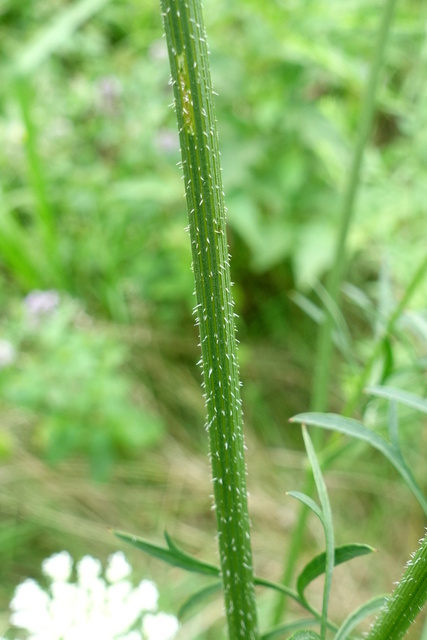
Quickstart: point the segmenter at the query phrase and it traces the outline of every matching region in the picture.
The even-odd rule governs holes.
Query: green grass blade
[[[203,562],[186,553],[180,549],[173,542],[170,546],[171,538],[165,534],[168,544],[168,548],[163,547],[156,545],[136,536],[115,530],[114,535],[118,538],[153,557],[173,566],[181,568],[187,571],[215,577],[219,577],[220,573],[220,569],[213,565]]]
[[[312,498],[305,494],[301,492],[295,491],[291,491],[286,494],[295,498],[305,505],[319,518],[324,526],[324,521],[323,514],[320,508],[317,504]]]
[[[374,385],[366,389],[366,393],[373,396],[388,399],[404,405],[426,414],[427,414],[427,400],[420,397],[415,394],[387,386]]]
[[[305,599],[304,591],[310,583],[325,572],[326,566],[326,553],[322,552],[316,556],[309,562],[306,565],[300,574],[297,580],[297,592],[304,601]],[[347,544],[341,546],[335,547],[334,556],[334,566],[340,565],[353,559],[354,558],[374,552],[375,551],[371,546],[360,544]]]
[[[11,212],[4,207],[0,197],[0,263],[7,269],[11,271],[16,279],[24,288],[29,289],[46,286],[49,284],[48,270],[46,262],[46,257],[38,250],[37,243],[33,242],[28,230],[23,228],[14,218]]]
[[[312,470],[321,505],[323,517],[323,524],[325,535],[326,550],[325,571],[325,579],[322,608],[321,629],[321,639],[325,640],[328,620],[328,608],[334,562],[334,535],[332,517],[332,513],[325,483],[322,474],[311,440],[305,425],[303,423],[302,428],[303,437],[307,453]]]
[[[274,638],[278,638],[295,631],[303,629],[308,626],[318,624],[318,621],[311,619],[304,619],[277,626],[262,634],[261,640],[271,640]]]
[[[311,426],[317,426],[327,430],[335,431],[350,436],[368,443],[382,453],[394,467],[404,480],[418,501],[427,516],[427,501],[420,488],[398,450],[397,450],[381,436],[366,427],[356,420],[348,418],[335,414],[311,413],[296,414],[290,421]]]
[[[400,451],[399,430],[399,423],[398,419],[397,406],[395,401],[391,400],[389,404],[387,425],[388,423],[388,432],[391,444],[395,449]]]
[[[328,294],[336,307],[340,307],[340,289],[346,262],[346,251],[348,234],[351,226],[360,179],[363,156],[370,133],[375,109],[376,96],[388,38],[390,31],[397,0],[385,0],[370,71],[362,105],[358,135],[346,186],[343,196],[340,217],[340,222],[332,269],[329,275],[327,285]],[[320,328],[313,376],[312,407],[315,411],[324,411],[327,407],[332,357],[332,340],[333,318],[329,312]]]
[[[12,64],[13,71],[21,75],[31,74],[51,55],[61,48],[77,29],[109,2],[109,0],[80,0],[66,9],[61,10],[58,16],[54,18],[50,24],[35,36],[34,40],[28,44],[24,45],[22,53],[18,54],[15,60]]]
[[[321,636],[317,633],[312,631],[306,630],[303,631],[298,631],[291,636],[290,635],[289,640],[320,640]]]
[[[306,603],[303,602],[296,591],[293,590],[289,587],[270,581],[266,579],[255,576],[254,581],[255,585],[268,588],[277,591],[282,594],[292,599],[306,608]]]
[[[181,606],[178,612],[178,618],[181,619],[187,615],[190,610],[202,603],[207,599],[213,594],[221,590],[222,586],[222,582],[217,582],[201,589],[187,599]]]
[[[364,620],[375,613],[383,607],[386,601],[386,596],[377,596],[363,604],[351,613],[343,622],[336,634],[334,640],[347,640],[351,632]]]
[[[316,620],[318,624],[322,617],[322,613],[317,610],[306,601],[300,598],[299,594],[283,584],[277,583],[255,576],[254,581],[256,586],[262,586],[276,591],[286,597],[286,596],[292,599],[313,615],[315,620]],[[331,631],[335,631],[339,628],[335,624],[328,620],[327,621],[327,626]]]
[[[385,327],[382,335],[378,338],[364,367],[359,376],[352,396],[347,403],[343,411],[344,415],[352,415],[357,407],[364,390],[368,382],[374,365],[382,354],[384,349],[384,344],[393,333],[397,323],[415,292],[424,278],[427,270],[427,256],[421,260],[405,290],[404,294],[395,309],[390,316]]]
[[[60,262],[58,258],[58,244],[55,231],[55,218],[47,194],[48,189],[43,167],[39,152],[39,147],[36,128],[32,113],[33,109],[33,103],[31,86],[27,77],[21,76],[15,80],[14,85],[15,93],[20,107],[25,128],[25,149],[36,212],[34,216],[34,226],[42,244],[44,254],[49,256],[49,260],[52,265],[51,272],[51,285],[60,286],[61,282],[60,274],[61,274]]]

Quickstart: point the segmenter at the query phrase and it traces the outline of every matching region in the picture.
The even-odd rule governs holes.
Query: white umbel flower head
[[[73,563],[70,555],[65,551],[54,555],[44,561],[42,567],[43,573],[51,582],[49,589],[45,590],[34,580],[28,579],[16,588],[11,604],[10,623],[29,632],[28,640],[92,640],[97,637],[106,640],[173,640],[178,629],[178,622],[175,617],[158,611],[158,591],[156,585],[149,580],[144,580],[135,588],[130,581],[131,568],[122,552],[110,556],[104,579],[100,561],[90,556],[83,557],[77,564],[77,581],[72,583]]]
[[[85,556],[78,562],[77,567],[78,581],[81,586],[88,588],[95,587],[98,579],[102,571],[102,566],[99,560],[87,555]]]
[[[42,566],[42,570],[45,576],[49,577],[54,582],[62,583],[68,581],[71,575],[73,563],[73,561],[69,553],[65,551],[62,551],[51,556],[43,561]]]
[[[27,579],[15,589],[15,593],[10,605],[12,612],[10,619],[12,624],[16,626],[21,627],[33,633],[37,633],[46,626],[49,620],[49,608],[50,600],[48,594],[39,586],[37,582],[31,579]]]
[[[175,636],[179,627],[178,621],[175,616],[174,616],[162,612],[155,614],[145,614],[143,622],[143,636],[144,640],[172,640]]]
[[[132,569],[130,565],[127,561],[123,552],[116,552],[109,557],[108,564],[106,571],[106,577],[108,581],[112,584],[120,581],[128,577],[132,573]]]

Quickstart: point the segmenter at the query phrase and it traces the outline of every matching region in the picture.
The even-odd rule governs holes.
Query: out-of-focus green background
[[[5,0],[0,5],[0,395],[0,634],[7,625],[7,606],[14,587],[26,576],[39,576],[41,559],[65,547],[77,558],[88,552],[103,559],[120,546],[108,529],[112,526],[159,541],[164,527],[190,550],[211,561],[216,556],[203,402],[201,395],[197,330],[194,326],[191,261],[174,113],[159,7],[156,0],[85,1],[94,14],[77,29],[72,29],[73,3],[61,0]],[[309,408],[318,313],[324,294],[322,283],[333,259],[340,203],[355,143],[362,100],[383,3],[376,0],[216,0],[204,1],[216,101],[238,324],[256,569],[263,577],[278,579],[298,508],[284,492],[300,488],[306,464],[298,428],[287,425],[289,416]],[[387,55],[351,233],[330,409],[340,411],[383,323],[402,295],[426,249],[427,83],[426,6],[419,0],[399,3]],[[339,543],[358,541],[375,545],[381,553],[337,570],[333,610],[339,620],[366,597],[389,590],[422,532],[423,516],[389,466],[366,448],[353,447],[328,475]],[[427,321],[424,311],[427,287],[423,282],[374,371],[373,379],[423,393],[425,388]],[[203,581],[155,563],[129,549],[128,554],[138,573],[158,580],[164,607],[173,610]],[[418,417],[406,411],[402,416],[408,458],[425,489],[425,431]],[[221,603],[218,599],[184,625],[180,637],[198,640],[221,638]],[[310,520],[302,563],[323,548],[322,531]],[[372,402],[367,414],[384,426],[385,405]],[[261,619],[268,619],[271,596],[260,594]]]

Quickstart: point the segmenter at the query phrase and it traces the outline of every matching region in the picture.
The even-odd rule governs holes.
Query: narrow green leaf
[[[157,558],[170,565],[181,568],[187,571],[217,577],[220,575],[220,569],[212,565],[201,561],[186,553],[177,547],[171,540],[169,536],[165,535],[169,548],[162,547],[146,541],[139,537],[115,530],[114,535],[118,538],[153,557]]]
[[[37,35],[31,43],[24,46],[22,53],[18,55],[13,66],[14,70],[21,74],[30,74],[53,53],[61,47],[74,33],[78,28],[105,5],[110,0],[80,0],[66,9],[62,9],[52,22]]]
[[[318,624],[318,620],[308,619],[304,619],[285,624],[276,626],[268,631],[261,635],[261,640],[272,640],[273,638],[277,638],[294,631],[299,630],[311,625]]]
[[[319,518],[323,526],[324,522],[323,514],[320,508],[317,504],[312,498],[305,494],[301,492],[295,491],[290,491],[286,494],[295,498],[304,504]]]
[[[384,358],[381,376],[381,382],[386,381],[394,370],[394,353],[390,338],[386,337],[383,341],[382,348]]]
[[[282,584],[276,583],[259,577],[255,577],[254,580],[256,586],[261,586],[272,589],[283,595],[290,597],[313,615],[318,624],[321,619],[321,613],[312,606],[306,601],[301,599],[297,592]],[[339,628],[333,623],[328,620],[327,622],[327,626],[331,631],[335,631]]]
[[[325,582],[324,586],[322,610],[321,629],[321,636],[322,640],[326,639],[326,634],[328,618],[328,608],[334,562],[334,537],[332,517],[332,513],[326,487],[318,461],[308,431],[303,423],[302,432],[305,446],[312,470],[322,509],[323,521],[322,519],[325,535],[326,552],[325,569]]]
[[[407,466],[400,453],[388,442],[383,437],[369,429],[356,420],[344,417],[336,414],[332,414],[311,412],[307,413],[299,414],[291,418],[289,422],[294,422],[304,424],[311,426],[317,426],[327,430],[336,431],[366,442],[381,452],[390,462],[408,485],[427,516],[427,501],[413,476],[411,471]]]
[[[376,96],[380,78],[380,72],[384,59],[385,48],[390,31],[395,7],[397,0],[387,0],[384,5],[371,66],[360,116],[359,131],[346,186],[344,190],[335,253],[327,282],[327,291],[335,306],[340,307],[340,289],[347,259],[346,252],[348,235],[354,214],[356,198],[359,186],[364,151],[371,132],[373,116],[375,112]],[[327,406],[329,386],[332,368],[332,340],[333,318],[328,312],[325,321],[320,327],[313,377],[313,390],[312,407],[318,411],[323,411]]]
[[[326,313],[332,320],[333,324],[332,335],[335,339],[336,344],[342,353],[347,356],[350,361],[354,358],[354,348],[352,348],[352,343],[351,334],[337,300],[332,297],[328,291],[319,282],[316,287],[316,292],[322,302],[322,306]]]
[[[346,640],[353,629],[357,627],[358,624],[376,612],[383,607],[386,601],[386,596],[382,595],[383,596],[378,596],[364,603],[350,614],[341,625],[335,636],[334,640]]]
[[[255,576],[254,581],[255,585],[264,587],[272,589],[279,592],[284,595],[288,596],[306,608],[307,608],[306,603],[303,602],[297,593],[289,587],[270,581],[266,579]],[[311,611],[311,607],[309,610]]]
[[[178,618],[181,619],[187,615],[188,611],[192,609],[198,605],[203,602],[213,594],[221,590],[222,586],[222,582],[216,582],[201,589],[187,599],[181,606],[178,612]]]
[[[325,572],[326,564],[326,552],[316,555],[304,568],[297,579],[297,591],[301,598],[305,600],[304,592],[307,586],[314,580]],[[362,544],[348,544],[335,547],[334,558],[334,566],[347,562],[354,558],[371,553],[375,551],[372,547]]]
[[[389,404],[388,417],[388,430],[390,441],[392,445],[396,450],[400,451],[399,432],[399,426],[397,409],[396,402],[392,399]]]
[[[303,631],[298,631],[291,636],[290,635],[289,640],[320,640],[321,636],[317,633],[312,631],[306,630]]]
[[[304,295],[299,292],[292,292],[288,295],[292,301],[310,318],[317,324],[320,324],[324,321],[325,315],[324,311],[317,305],[311,301],[308,297]]]
[[[404,405],[415,409],[427,415],[427,400],[418,396],[418,395],[391,387],[385,386],[374,386],[366,388],[366,393],[374,396],[393,400]]]

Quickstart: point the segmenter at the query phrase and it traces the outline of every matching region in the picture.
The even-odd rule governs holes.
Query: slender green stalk
[[[427,534],[421,541],[420,547],[409,562],[404,573],[395,590],[386,603],[368,635],[366,640],[400,640],[404,636],[427,601]]]
[[[397,0],[386,0],[369,77],[363,102],[358,137],[349,175],[342,202],[342,207],[340,217],[340,225],[333,265],[328,279],[327,290],[333,304],[339,307],[340,297],[340,289],[345,268],[347,239],[353,216],[355,202],[359,185],[363,155],[370,134],[375,107],[375,102],[381,69],[383,62],[387,40],[391,27],[394,12]],[[331,370],[333,343],[332,339],[333,319],[329,311],[325,308],[325,319],[320,328],[314,371],[312,395],[312,411],[326,411],[328,402],[328,392]]]
[[[353,216],[360,177],[363,155],[370,133],[375,107],[375,100],[388,37],[397,0],[386,0],[378,34],[373,60],[363,102],[358,136],[350,170],[342,201],[340,217],[340,225],[333,264],[327,283],[327,291],[332,306],[340,306],[340,290],[345,267],[347,239]],[[333,350],[332,332],[333,328],[333,317],[329,308],[325,308],[325,318],[320,327],[319,331],[313,377],[311,410],[321,412],[327,409]],[[302,534],[307,516],[307,508],[301,504],[298,520],[292,536],[283,573],[283,584],[290,585],[303,539]],[[278,624],[285,613],[286,601],[281,595],[277,601],[274,611],[273,623]],[[307,475],[304,491],[311,495],[314,485],[311,476]],[[322,435],[315,435],[315,442],[319,444],[318,439]]]
[[[34,221],[34,226],[38,233],[43,244],[43,254],[48,258],[47,262],[39,259],[40,282],[48,286],[62,286],[65,278],[58,255],[58,239],[54,213],[48,197],[47,183],[43,168],[43,163],[38,150],[37,129],[32,114],[32,87],[31,80],[38,68],[42,64],[68,41],[80,27],[103,7],[110,0],[78,0],[65,10],[61,10],[48,25],[39,31],[30,43],[25,43],[11,64],[9,70],[11,84],[14,88],[25,128],[25,148],[30,180],[37,212]]]
[[[196,310],[199,325],[209,438],[221,568],[229,636],[230,640],[242,639],[255,640],[259,638],[253,576],[250,528],[247,504],[246,479],[239,376],[236,349],[233,303],[230,278],[223,191],[220,169],[218,143],[206,40],[199,0],[161,0],[174,92],[186,193],[195,282]]]
[[[371,354],[358,379],[354,393],[344,408],[344,415],[351,415],[357,407],[365,387],[368,382],[373,366],[382,352],[384,347],[384,343],[390,336],[410,299],[418,287],[424,277],[427,270],[427,257],[425,257],[416,270],[399,304],[389,318],[382,336],[380,337],[372,351]]]
[[[52,261],[56,255],[57,251],[55,239],[55,229],[53,213],[47,195],[47,185],[38,151],[36,130],[32,116],[31,109],[31,87],[28,78],[23,76],[17,76],[14,82],[15,90],[25,127],[25,147],[30,178],[31,183],[38,215],[35,217],[35,225],[38,231],[43,244],[44,250]],[[58,267],[57,260],[55,260],[56,268],[51,271],[58,273]]]

